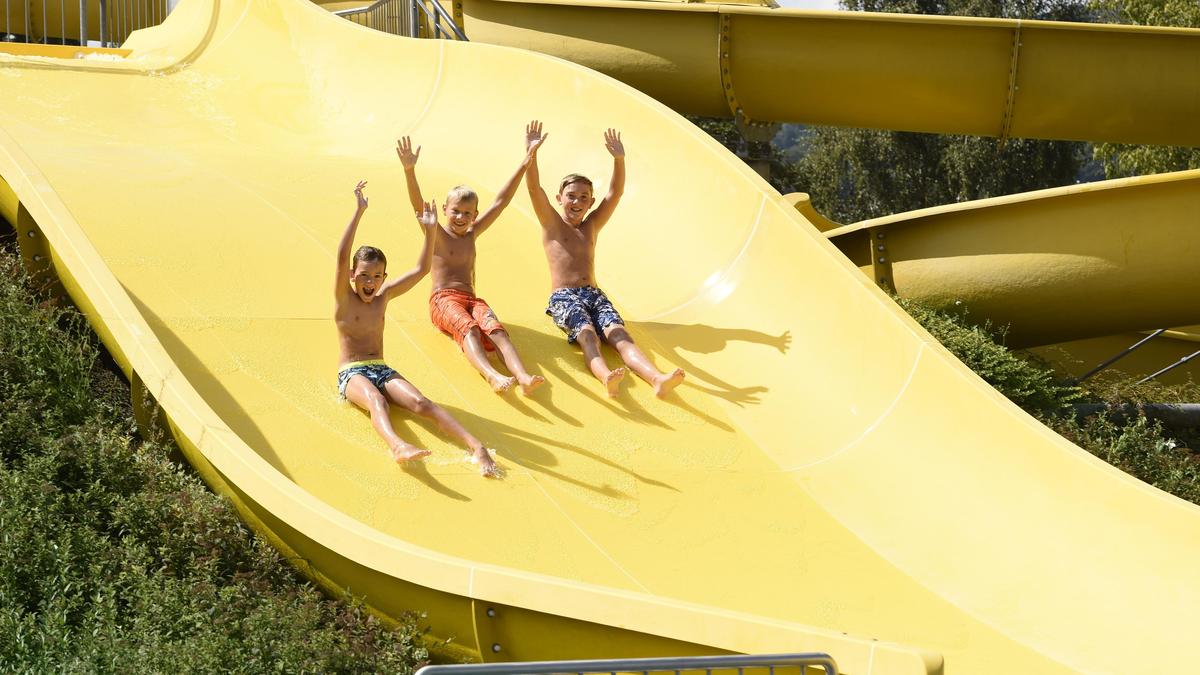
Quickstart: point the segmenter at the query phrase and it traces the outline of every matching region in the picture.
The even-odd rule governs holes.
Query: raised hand
[[[404,168],[410,168],[414,167],[418,160],[421,149],[421,145],[417,147],[414,153],[409,136],[405,136],[397,141],[397,145],[396,152],[401,163]]]
[[[610,128],[604,133],[605,145],[606,148],[614,158],[625,156],[625,151],[621,139],[620,132],[614,129]]]
[[[367,185],[367,181],[363,180],[358,182],[354,191],[357,202],[357,209],[361,212],[366,210],[368,206],[368,198],[363,193],[363,191]]]
[[[547,139],[549,134],[542,134],[542,122],[533,119],[526,127],[526,146],[528,154],[534,154]]]
[[[436,201],[424,202],[423,211],[416,213],[417,219],[420,224],[427,232],[438,226],[439,222],[437,214],[437,206]]]

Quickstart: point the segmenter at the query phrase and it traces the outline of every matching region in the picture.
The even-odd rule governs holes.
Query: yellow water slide
[[[726,117],[738,111],[747,119],[990,136],[1200,145],[1200,31],[1055,22],[789,10],[760,6],[666,2],[527,0],[456,0],[451,4],[472,40],[524,48],[562,57],[617,77],[685,113]],[[1191,253],[1200,248],[1195,225],[1200,206],[1200,171],[1090,184],[898,214],[834,230],[829,235],[866,273],[901,295],[935,303],[966,302],[974,314],[1008,327],[1008,343],[1015,347],[1101,338],[1102,344],[1065,344],[1079,364],[1120,351],[1129,331],[1199,322],[1198,281]]]
[[[458,655],[482,660],[827,650],[845,673],[1187,672],[1200,656],[1193,629],[1200,621],[1200,510],[1117,471],[1038,424],[963,367],[895,305],[786,201],[735,157],[660,103],[616,81],[564,61],[493,46],[395,38],[352,25],[300,0],[184,0],[161,27],[134,34],[126,57],[0,56],[0,203],[32,268],[50,265],[132,381],[136,398],[155,401],[189,460],[297,565],[331,589],[349,589],[386,616],[424,608],[435,635],[452,639]],[[549,289],[530,203],[520,194],[479,246],[478,287],[505,320],[518,346],[551,385],[532,398],[494,395],[426,317],[426,284],[394,302],[387,317],[386,350],[390,363],[498,451],[507,479],[487,481],[434,429],[395,413],[403,437],[434,450],[428,462],[405,468],[393,463],[363,414],[336,399],[337,352],[329,285],[337,240],[352,211],[354,181],[368,178],[371,201],[359,238],[384,248],[397,271],[414,259],[419,245],[392,147],[406,133],[422,145],[420,179],[431,196],[466,181],[488,199],[521,158],[523,125],[537,116],[551,133],[540,162],[547,179],[575,170],[608,180],[602,129],[619,126],[629,152],[627,193],[600,243],[598,275],[656,362],[688,369],[688,383],[663,402],[637,381],[609,401],[542,311]]]
[[[785,122],[988,136],[1200,146],[1200,30],[938,16],[790,10],[746,5],[624,0],[448,0],[470,40],[528,49],[564,58],[616,77],[685,114],[727,117],[737,111],[750,121]]]
[[[1200,321],[1200,265],[1195,264],[1200,244],[1200,170],[1083,184],[936,207],[873,219],[829,230],[825,234],[865,273],[899,294],[944,306],[963,302],[972,313],[1009,328],[1006,341],[1012,347],[1028,347],[1107,336],[1127,331],[1189,325]]]

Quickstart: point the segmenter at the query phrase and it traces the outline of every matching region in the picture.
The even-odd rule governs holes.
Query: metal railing
[[[156,25],[163,21],[175,3],[170,0],[3,0],[3,31],[0,35],[0,41],[43,44],[86,45],[92,40],[103,46],[119,46],[135,30]]]
[[[1164,333],[1168,329],[1157,329],[1135,343],[1101,363],[1082,375],[1068,381],[1073,384],[1077,384],[1105,370],[1119,360],[1130,354]],[[1182,358],[1139,380],[1136,384],[1143,384],[1188,363],[1200,355],[1200,349]]]
[[[454,39],[466,41],[467,37],[451,16],[437,0],[379,0],[368,6],[335,11],[336,15],[364,26],[392,34],[410,37],[429,37],[437,39]]]
[[[573,673],[579,675],[629,673],[670,673],[677,675],[684,673],[703,673],[710,675],[715,671],[735,672],[739,675],[747,675],[746,671],[764,675],[782,675],[786,672],[806,674],[809,668],[822,669],[826,675],[837,675],[837,665],[827,653],[801,653],[795,654],[742,655],[694,657],[523,662],[515,662],[428,666],[419,669],[415,675],[544,675]]]

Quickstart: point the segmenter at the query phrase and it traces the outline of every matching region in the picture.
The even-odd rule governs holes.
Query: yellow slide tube
[[[562,60],[486,45],[399,39],[362,29],[299,0],[184,0],[163,26],[134,34],[120,64],[0,55],[0,77],[14,94],[0,99],[0,195],[28,253],[40,249],[132,381],[158,403],[190,462],[258,528],[326,587],[350,589],[383,615],[424,608],[436,636],[453,638],[459,655],[483,660],[816,650],[832,653],[844,673],[1113,672],[1131,664],[1147,672],[1186,672],[1200,655],[1192,633],[1200,618],[1200,510],[1120,473],[1042,427],[959,364],[756,174],[673,111],[624,85]],[[495,396],[427,317],[425,284],[391,304],[385,350],[390,363],[498,451],[508,479],[487,482],[436,429],[395,413],[403,437],[434,452],[429,461],[406,468],[394,464],[364,415],[335,396],[336,340],[329,287],[338,237],[351,213],[355,180],[371,180],[360,240],[385,249],[395,272],[411,262],[419,246],[394,152],[395,138],[409,134],[423,147],[420,178],[429,198],[465,181],[488,201],[522,156],[523,124],[537,116],[551,134],[540,158],[545,179],[580,170],[605,185],[611,167],[600,134],[619,126],[629,149],[627,193],[600,242],[598,273],[638,340],[659,364],[686,367],[689,382],[665,402],[635,381],[610,401],[542,311],[549,288],[530,204],[521,194],[480,243],[478,284],[547,388],[532,398]]]
[[[901,295],[943,306],[963,302],[973,314],[1009,328],[1006,343],[1013,347],[1027,347],[1111,335],[1119,332],[1187,325],[1200,322],[1200,269],[1194,252],[1200,251],[1200,170],[1091,183],[929,208],[864,221],[824,232],[864,273]]]
[[[461,8],[465,32],[471,40],[532,50],[564,58],[618,78],[685,114],[728,117],[738,110],[750,120],[991,136],[1200,146],[1200,30],[978,18],[790,10],[741,6],[608,0],[454,0]]]

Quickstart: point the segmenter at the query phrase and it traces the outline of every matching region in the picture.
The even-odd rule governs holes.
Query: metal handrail
[[[50,25],[50,11],[53,7],[53,0],[24,0],[18,5],[24,14],[22,35],[13,32],[13,5],[16,0],[4,0],[3,30],[0,34],[0,41],[63,45],[74,43],[85,47],[91,38],[97,38],[101,46],[110,47],[123,43],[134,30],[153,26],[162,22],[171,9],[171,3],[167,0],[78,0],[77,7],[75,1],[57,0],[59,21],[57,26]],[[78,39],[67,40],[68,14],[78,11]],[[94,30],[88,26],[89,5],[98,8],[99,26]],[[51,36],[54,27],[58,27],[57,36]],[[75,20],[73,16],[70,28],[75,29]],[[34,31],[40,27],[40,35],[34,35]]]
[[[467,37],[457,25],[454,21],[453,17],[445,10],[437,0],[431,0],[432,11],[420,0],[411,0],[414,6],[419,7],[424,13],[429,22],[433,24],[435,34],[435,38],[442,39],[445,33],[441,26],[440,20],[443,19],[447,22],[451,31],[455,38],[461,41],[467,41]]]
[[[742,675],[745,668],[766,668],[773,674],[777,667],[822,668],[827,675],[837,675],[837,666],[830,655],[822,653],[795,653],[789,654],[746,655],[625,659],[579,660],[492,663],[428,666],[419,669],[415,675],[544,675],[573,673],[577,675],[639,672],[645,674],[661,672],[705,671],[709,675],[714,670],[735,670]]]
[[[367,6],[334,11],[333,14],[364,26],[385,32],[415,38],[420,37],[420,18],[423,13],[434,37],[439,39],[452,37],[462,41],[468,41],[466,35],[456,23],[453,18],[437,0],[430,0],[433,8],[426,7],[424,0],[379,0]]]

